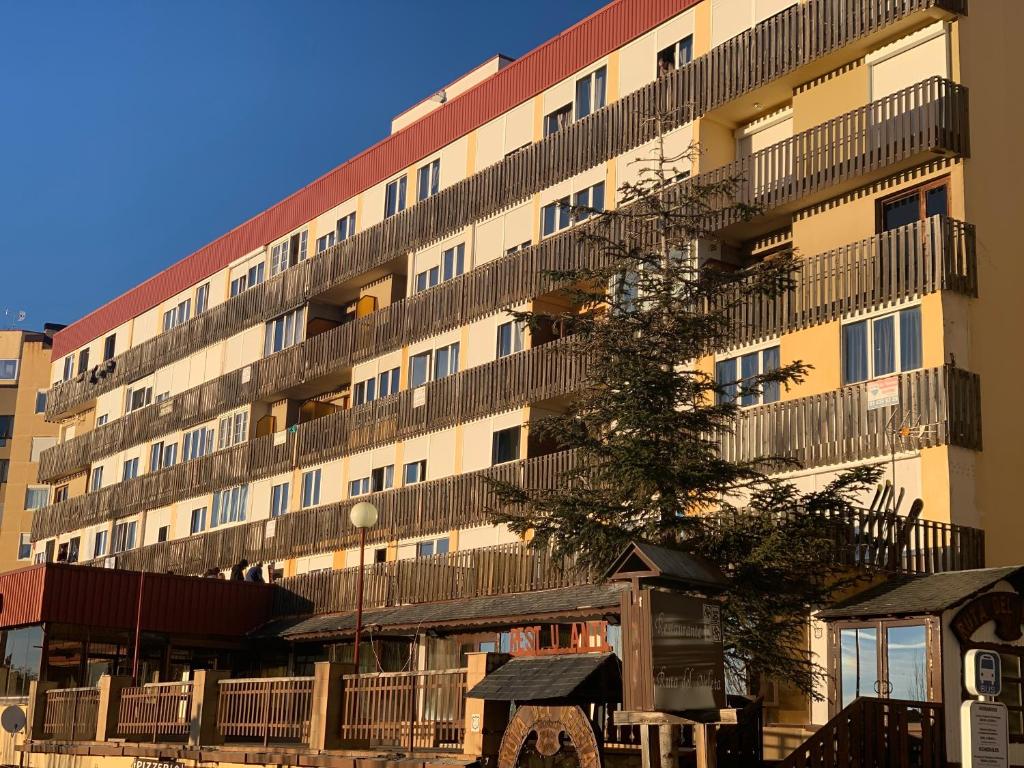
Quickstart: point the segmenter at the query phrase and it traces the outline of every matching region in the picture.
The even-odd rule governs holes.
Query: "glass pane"
[[[894,317],[890,315],[873,321],[873,358],[874,366],[873,375],[877,377],[891,373],[895,371],[895,352]]]
[[[741,361],[741,374],[743,382],[743,387],[747,388],[753,385],[753,379],[759,374],[758,353],[753,353],[742,356]],[[741,397],[741,404],[745,406],[751,406],[757,404],[758,400],[758,395],[754,392],[745,392]]]
[[[606,102],[606,68],[602,67],[594,73],[594,108],[599,109],[605,106]]]
[[[877,653],[877,629],[867,627],[840,630],[841,667],[841,704],[844,708],[858,697],[878,697],[876,691],[878,658]]]
[[[762,372],[766,373],[780,369],[780,348],[776,346],[763,350],[762,355]],[[780,398],[780,382],[768,382],[763,385],[762,396],[762,401],[765,403],[777,402]]]
[[[716,363],[716,383],[722,388],[716,395],[716,399],[718,403],[730,402],[735,399],[737,388],[736,379],[737,381],[737,358],[732,358]]]
[[[935,215],[947,215],[948,201],[947,187],[945,185],[928,190],[925,194],[925,215],[929,217]]]
[[[927,644],[926,629],[924,625],[888,627],[886,634],[886,653],[888,680],[887,693],[889,698],[904,700],[921,701],[928,701]]]
[[[900,315],[900,369],[904,371],[913,370],[921,367],[922,363],[921,322],[920,306],[902,311]]]
[[[847,384],[866,380],[868,378],[867,371],[867,330],[866,323],[862,321],[857,323],[848,324],[843,327],[843,383]]]
[[[590,87],[591,79],[588,75],[588,77],[578,80],[576,86],[576,114],[577,120],[590,114],[591,110]]]
[[[883,205],[882,215],[884,232],[915,222],[919,219],[919,195],[915,193]]]

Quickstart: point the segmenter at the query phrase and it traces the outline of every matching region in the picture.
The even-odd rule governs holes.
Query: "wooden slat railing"
[[[506,256],[429,290],[393,304],[359,320],[328,331],[293,348],[252,363],[248,381],[242,382],[242,370],[233,371],[160,403],[144,408],[41,452],[39,478],[48,482],[88,468],[91,463],[112,453],[209,420],[235,407],[266,399],[275,399],[289,388],[463,324],[553,289],[548,272],[583,267],[595,255],[578,247],[572,231],[525,251]],[[834,320],[850,312],[883,306],[889,302],[951,289],[973,297],[977,292],[974,227],[946,217],[937,216],[801,260],[793,290],[777,297],[751,297],[743,303],[732,301],[736,344],[749,343],[761,338]]]
[[[217,728],[221,735],[238,741],[257,740],[265,745],[271,742],[302,742],[308,740],[313,696],[313,677],[283,677],[278,678],[226,679],[219,682]]]
[[[716,47],[706,55],[620,99],[584,119],[508,157],[292,269],[213,308],[181,326],[127,350],[113,360],[113,370],[91,384],[90,378],[56,384],[48,393],[46,416],[52,421],[111,389],[123,386],[197,350],[304,303],[310,297],[325,292],[479,220],[507,208],[552,185],[639,146],[654,138],[653,121],[645,119],[658,109],[684,109],[694,118],[825,56],[913,14],[936,9],[963,13],[965,0],[808,0],[780,13]]]
[[[837,766],[861,766],[875,768],[942,768],[946,767],[945,726],[942,704],[888,699],[858,698],[840,712],[788,756],[778,763],[778,768],[833,768]]]
[[[193,689],[193,682],[182,681],[178,682],[152,683],[122,689],[118,715],[118,733],[124,736],[152,738],[153,743],[162,738],[183,738],[189,735]]]
[[[461,750],[463,745],[465,709],[466,669],[345,675],[344,684],[341,738],[351,746],[400,747],[412,751]]]
[[[548,550],[537,550],[522,542],[505,544],[367,565],[364,570],[364,607],[380,607],[535,591],[594,583],[594,573],[576,566],[575,558],[555,558]],[[274,602],[274,615],[315,614],[355,610],[357,567],[314,572],[277,580]]]
[[[46,705],[43,730],[46,736],[63,741],[91,741],[96,739],[99,698],[99,689],[92,687],[78,687],[80,688],[57,689],[46,691]]]

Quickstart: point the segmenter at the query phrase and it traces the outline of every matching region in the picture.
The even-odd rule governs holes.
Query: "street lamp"
[[[366,534],[366,530],[377,524],[379,514],[377,508],[370,502],[365,501],[355,504],[350,511],[350,523],[359,530],[360,537],[359,558],[359,569],[357,575],[357,610],[353,660],[355,673],[359,674],[359,656],[362,627],[363,587],[363,576]]]

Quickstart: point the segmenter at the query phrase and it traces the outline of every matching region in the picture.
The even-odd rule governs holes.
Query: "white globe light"
[[[350,509],[350,522],[356,528],[371,528],[377,523],[379,514],[377,508],[370,502],[363,501],[356,504]]]

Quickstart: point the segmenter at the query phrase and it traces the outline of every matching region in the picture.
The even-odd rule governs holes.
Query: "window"
[[[440,539],[423,541],[417,543],[417,557],[426,557],[434,555],[445,554],[449,552],[449,540],[446,538],[438,538]]]
[[[387,549],[383,547],[379,547],[374,550],[374,557],[373,562],[378,563],[383,563],[387,561]]]
[[[63,561],[69,563],[76,563],[79,561],[80,549],[80,536],[74,536],[70,540],[61,546],[63,553]],[[57,560],[61,560],[60,555]]]
[[[303,509],[319,505],[320,499],[321,469],[317,469],[303,473],[302,478],[302,488],[301,505]]]
[[[353,497],[369,493],[370,484],[369,486],[370,478],[368,477],[362,478],[350,481],[349,486],[349,496]]]
[[[353,406],[358,406],[372,402],[376,399],[376,378],[372,378],[356,383],[353,389]]]
[[[675,44],[664,49],[657,54],[657,73],[660,77],[690,62],[693,56],[693,42],[692,35],[685,37]]]
[[[566,197],[542,207],[542,235],[547,236],[569,227],[571,223],[571,217],[570,198]]]
[[[760,392],[746,390],[754,387],[754,378],[778,369],[780,365],[780,346],[774,346],[762,350],[718,361],[715,366],[716,382],[720,388],[716,395],[717,403],[731,402],[739,396],[741,406],[749,406],[777,402],[780,397],[780,382],[766,382],[760,386]]]
[[[30,486],[26,489],[25,496],[25,510],[35,510],[46,506],[49,502],[49,488],[45,486]]]
[[[288,512],[289,504],[289,482],[277,484],[272,487],[270,517],[275,518],[283,515]]]
[[[572,213],[573,223],[585,220],[596,213],[604,210],[604,183],[601,182],[578,192],[573,197],[573,206],[576,210]]]
[[[126,393],[126,397],[125,412],[126,414],[147,406],[152,403],[153,388],[151,387],[142,387],[138,388],[128,387]]]
[[[406,206],[406,177],[402,176],[386,185],[385,196],[385,218],[390,217],[404,210]]]
[[[426,481],[426,460],[421,460],[416,462],[406,463],[403,470],[403,485],[409,485]]]
[[[500,358],[508,356],[514,353],[522,351],[523,347],[523,336],[522,325],[516,321],[511,321],[499,325],[497,329],[497,341],[496,358]]]
[[[80,374],[84,373],[88,369],[89,363],[89,349],[87,348],[79,351],[77,372]]]
[[[246,510],[248,490],[249,485],[245,484],[214,493],[210,521],[210,528],[227,523],[243,521],[246,519]]]
[[[304,307],[300,307],[266,323],[265,355],[273,354],[301,342],[304,337]]]
[[[178,304],[177,306],[164,312],[163,319],[163,331],[166,332],[188,321],[191,315],[191,299],[186,299]]]
[[[532,246],[532,241],[529,240],[519,244],[511,247],[506,250],[506,255],[511,255],[526,249]]]
[[[378,492],[392,488],[394,483],[394,465],[388,465],[383,467],[377,468],[372,470],[370,479],[371,481],[370,486],[372,492]]]
[[[136,535],[137,521],[131,521],[129,522],[115,523],[113,527],[112,540],[112,553],[117,554],[134,548]]]
[[[138,471],[139,459],[137,457],[124,461],[123,466],[122,481],[132,480],[138,476]]]
[[[18,359],[0,359],[0,380],[5,381],[13,381],[17,380],[18,366]]]
[[[69,496],[69,484],[64,484],[56,487],[54,490],[54,503],[58,503],[67,500]]]
[[[380,373],[378,377],[378,396],[383,398],[395,394],[399,391],[400,377],[400,369],[397,367],[390,370]]]
[[[167,541],[169,536],[169,525],[159,526],[157,533],[157,543],[162,543]]]
[[[431,162],[419,168],[417,176],[418,177],[417,188],[417,200],[422,201],[438,193],[439,189],[440,159],[436,159]]]
[[[304,230],[300,233],[294,234],[287,239],[273,246],[271,250],[271,259],[270,276],[272,277],[306,259],[307,255],[308,230]]]
[[[575,119],[580,119],[605,106],[606,102],[606,68],[602,67],[594,72],[576,81]]]
[[[206,506],[191,510],[190,525],[190,535],[198,534],[204,531],[206,527],[207,508]]]
[[[264,281],[264,274],[265,264],[261,262],[248,269],[247,273],[232,280],[230,288],[230,295],[233,297],[250,288]]]
[[[248,412],[244,411],[223,417],[219,420],[218,433],[218,451],[247,441],[248,436]]]
[[[71,379],[74,375],[74,355],[67,355],[64,360],[62,380],[67,381]]]
[[[105,555],[107,551],[108,533],[105,529],[95,532],[94,539],[93,557],[96,558]]]
[[[35,406],[35,414],[41,414],[45,412],[47,398],[47,394],[46,390],[38,390],[36,395]]]
[[[843,325],[842,333],[843,383],[850,384],[899,372],[920,368],[922,364],[921,325],[920,307],[913,307],[902,311]]]
[[[103,362],[111,359],[115,356],[116,344],[116,334],[111,334],[105,338],[104,343]]]
[[[90,491],[97,491],[101,489],[103,484],[103,466],[93,467],[90,480]]]
[[[948,215],[948,183],[944,180],[936,184],[929,184],[918,187],[913,190],[882,201],[880,212],[881,231],[889,231],[935,215]]]
[[[434,355],[434,380],[439,380],[458,372],[459,352],[460,344],[458,342],[436,349]]]
[[[9,468],[9,459],[0,459],[0,484],[8,482]]]
[[[316,242],[316,250],[317,254],[322,253],[335,244],[335,232],[330,232],[318,238]]]
[[[410,357],[410,380],[409,384],[410,388],[415,388],[424,385],[429,380],[432,355],[431,351],[427,351]]]
[[[174,465],[177,460],[177,443],[165,443],[162,441],[151,444],[150,463],[150,472],[157,471]]]
[[[2,446],[13,437],[13,433],[14,415],[0,415],[0,446]]]
[[[513,461],[519,459],[520,443],[520,427],[512,427],[493,432],[492,445],[492,465]]]
[[[207,282],[197,288],[195,302],[196,316],[206,311],[209,305],[210,284]]]
[[[421,272],[416,275],[416,293],[420,292],[437,285],[440,280],[440,268],[436,266]]]
[[[355,212],[341,218],[337,222],[337,242],[341,242],[351,237],[355,234],[356,216]]]
[[[96,426],[98,427],[107,424],[109,420],[109,414],[101,414],[96,417]]]
[[[463,243],[456,246],[445,250],[442,254],[442,280],[447,281],[452,279],[457,276],[462,275],[464,271],[464,256],[465,248]]]
[[[185,433],[182,442],[182,460],[186,462],[206,455],[213,451],[213,440],[214,430],[210,428],[201,427]]]
[[[31,558],[31,533],[27,532],[21,533],[19,538],[18,555],[18,560],[26,560]]]
[[[573,105],[570,103],[545,116],[544,123],[544,136],[546,137],[559,131],[568,126],[572,119]]]

